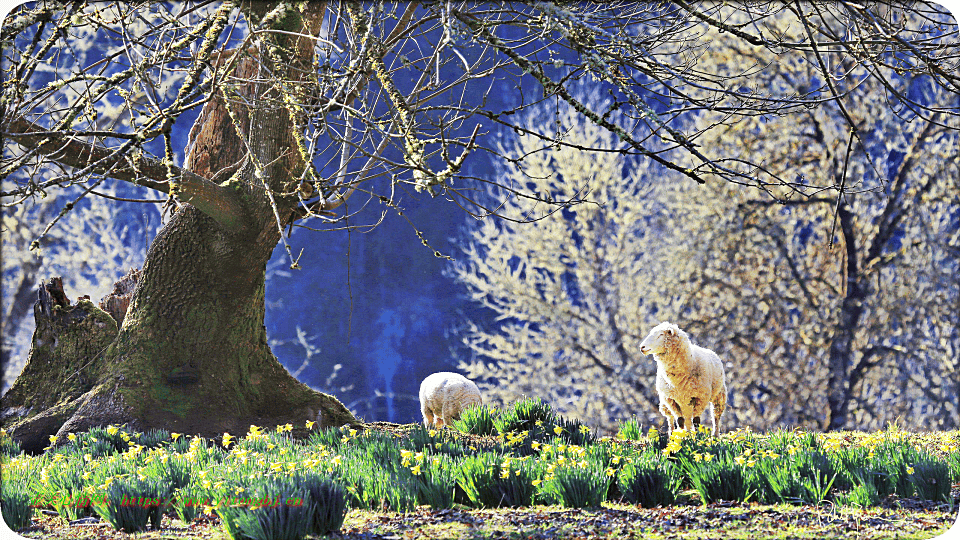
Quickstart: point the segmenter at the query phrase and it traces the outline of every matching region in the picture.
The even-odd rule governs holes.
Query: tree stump
[[[63,289],[62,278],[55,277],[40,285],[34,311],[36,326],[29,355],[23,371],[6,394],[0,400],[0,422],[20,442],[21,448],[30,452],[39,451],[49,443],[49,433],[55,432],[80,406],[82,396],[92,388],[100,376],[98,356],[114,339],[119,331],[115,319],[84,297],[72,306]]]

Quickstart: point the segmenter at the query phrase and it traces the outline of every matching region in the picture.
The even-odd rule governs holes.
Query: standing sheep
[[[691,420],[694,428],[701,423],[701,416],[710,404],[713,436],[719,432],[719,423],[726,406],[727,392],[722,362],[714,352],[691,343],[688,335],[673,323],[663,322],[651,330],[640,346],[641,354],[653,354],[658,366],[656,384],[660,399],[659,409],[669,422],[671,432],[676,428],[690,428]]]
[[[465,409],[482,403],[480,391],[476,384],[459,374],[447,372],[439,372],[430,375],[423,380],[420,387],[419,396],[424,425],[428,426],[432,424],[452,426],[453,421],[458,418]]]

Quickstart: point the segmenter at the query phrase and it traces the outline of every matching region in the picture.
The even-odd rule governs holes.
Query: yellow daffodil
[[[681,448],[681,444],[676,440],[671,440],[664,449],[664,454],[669,455],[678,452]]]
[[[115,426],[111,425],[107,427],[106,431],[108,435],[112,436],[117,434],[119,430],[119,428]]]
[[[308,421],[310,420],[306,421],[306,428],[311,430],[316,423],[315,421]]]
[[[418,464],[410,469],[412,473],[413,474],[419,476],[421,473],[421,468],[420,464]]]
[[[562,427],[560,426],[555,426],[553,429],[553,430],[556,435],[560,435],[563,431]]]

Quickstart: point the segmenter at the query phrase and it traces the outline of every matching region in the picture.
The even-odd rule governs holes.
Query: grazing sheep
[[[714,352],[691,343],[688,335],[673,323],[663,322],[651,330],[640,346],[641,354],[653,354],[658,366],[656,384],[660,399],[659,409],[669,422],[671,432],[676,428],[690,428],[691,421],[695,429],[701,422],[701,416],[710,404],[713,436],[719,432],[719,423],[726,406],[727,393],[722,362]]]
[[[430,375],[423,380],[420,387],[419,395],[424,424],[428,426],[432,424],[452,426],[453,421],[458,418],[465,409],[482,403],[480,391],[476,384],[459,374],[447,372],[438,372]]]

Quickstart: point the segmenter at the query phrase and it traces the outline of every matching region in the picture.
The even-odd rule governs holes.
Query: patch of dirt
[[[617,504],[587,510],[544,507],[475,510],[462,508],[435,510],[426,507],[404,514],[351,510],[341,531],[327,537],[341,540],[458,539],[516,539],[545,540],[618,538],[629,539],[684,539],[743,538],[793,539],[854,538],[859,540],[878,539],[924,539],[937,537],[952,527],[957,520],[956,508],[928,503],[887,508],[881,507],[862,510],[828,507],[748,504],[721,502],[705,506],[677,506],[649,509]],[[19,533],[27,538],[95,540],[174,539],[219,540],[227,538],[217,517],[206,516],[188,525],[165,515],[160,530],[131,534],[114,531],[105,521],[71,525],[58,516],[38,513],[31,528]]]

